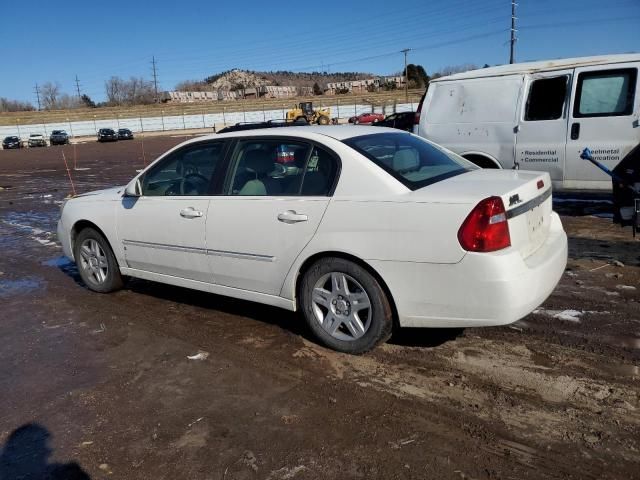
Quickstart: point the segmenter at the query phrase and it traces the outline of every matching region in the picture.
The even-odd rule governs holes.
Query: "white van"
[[[500,66],[470,71],[432,80],[419,108],[414,133],[447,147],[482,167],[497,168],[515,168],[550,172],[555,189],[611,189],[611,178],[587,161],[580,159],[580,153],[588,146],[596,159],[612,170],[640,141],[638,79],[640,54],[625,54],[544,61]]]

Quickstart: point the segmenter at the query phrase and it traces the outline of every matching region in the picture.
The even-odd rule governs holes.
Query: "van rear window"
[[[372,161],[410,189],[415,190],[423,187],[477,168],[476,166],[459,156],[409,133],[387,133],[373,134],[355,137],[344,140],[343,142]]]

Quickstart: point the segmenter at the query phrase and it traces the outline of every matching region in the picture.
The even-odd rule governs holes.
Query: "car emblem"
[[[514,205],[522,202],[519,196],[519,194],[515,194],[515,195],[510,196],[509,201],[509,205],[510,207]]]

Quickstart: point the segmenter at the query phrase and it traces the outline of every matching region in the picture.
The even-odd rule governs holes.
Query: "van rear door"
[[[518,117],[518,123],[516,139],[516,161],[521,169],[548,172],[554,182],[562,182],[565,165],[565,153],[567,133],[569,98],[572,80],[573,69],[539,73],[530,75],[526,78],[524,87],[525,91]]]
[[[638,63],[620,63],[603,66],[576,68],[573,83],[573,98],[570,109],[566,155],[565,188],[611,189],[611,181],[609,177],[589,162],[580,159],[580,154],[586,146],[591,150],[594,158],[612,170],[640,141],[640,129],[638,125],[639,102],[638,87]]]

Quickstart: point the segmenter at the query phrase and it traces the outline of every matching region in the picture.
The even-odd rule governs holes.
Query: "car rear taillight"
[[[414,116],[414,125],[419,125],[421,114],[421,112],[426,95],[426,91],[421,98]]]
[[[490,197],[480,201],[467,217],[458,231],[458,239],[463,249],[474,252],[491,252],[503,249],[509,247],[511,243],[509,230],[504,203],[500,197]]]

